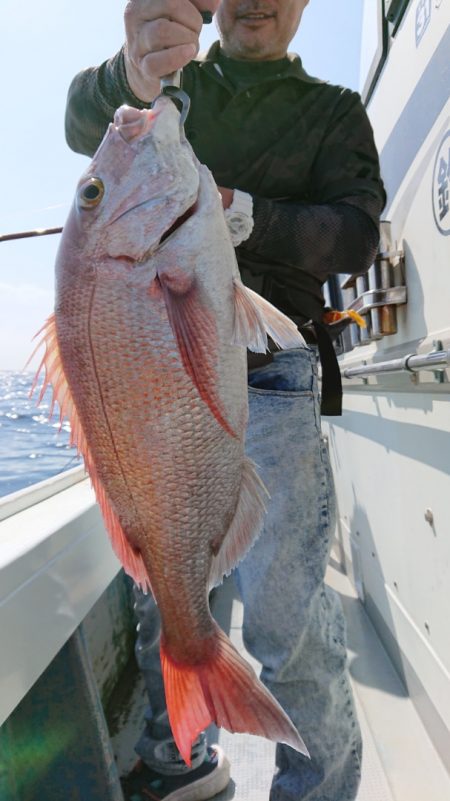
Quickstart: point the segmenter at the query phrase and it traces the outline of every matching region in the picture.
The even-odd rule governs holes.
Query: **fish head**
[[[140,110],[126,106],[119,108],[88,168],[79,181],[72,208],[63,233],[60,261],[63,269],[67,256],[81,251],[86,269],[93,271],[113,259],[128,267],[147,261],[165,234],[196,202],[199,186],[198,168],[190,147],[180,129],[179,114],[173,102],[167,98],[161,98],[155,108]]]

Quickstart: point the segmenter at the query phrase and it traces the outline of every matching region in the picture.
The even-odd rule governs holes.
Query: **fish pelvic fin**
[[[281,349],[304,347],[305,341],[294,322],[255,292],[244,285],[239,279],[234,279],[235,297],[235,317],[232,344],[244,346],[254,352],[265,353],[268,349],[268,343],[267,336],[270,336],[274,343]]]
[[[266,509],[265,501],[269,499],[269,493],[256,471],[256,466],[248,457],[244,457],[241,485],[235,513],[231,524],[224,537],[216,540],[211,544],[213,555],[210,573],[210,586],[214,587],[222,582],[224,576],[230,574],[232,570],[244,557],[256,540],[261,530]]]
[[[50,406],[49,419],[53,416],[56,403],[59,408],[59,421],[61,426],[65,418],[69,420],[71,429],[69,444],[77,448],[77,454],[82,456],[96,496],[114,552],[126,571],[143,590],[151,590],[150,581],[141,554],[129,543],[118,518],[108,498],[103,485],[98,475],[64,370],[58,343],[57,331],[55,314],[52,314],[36,335],[42,334],[35,349],[29,359],[27,365],[39,349],[45,344],[45,351],[36,373],[30,392],[30,398],[34,395],[40,378],[43,373],[43,382],[37,401],[38,406],[41,402],[47,389],[51,387],[53,392]]]
[[[169,720],[175,742],[185,762],[191,766],[191,747],[200,732],[212,722],[232,732],[246,733],[264,737],[275,742],[286,743],[309,758],[308,751],[299,733],[276,700],[258,678],[252,668],[239,654],[223,631],[214,623],[215,631],[206,648],[204,660],[193,665],[178,663],[172,659],[162,636],[161,643],[161,659]]]
[[[176,340],[184,368],[194,384],[200,396],[223,429],[233,437],[237,436],[226,419],[225,411],[217,390],[217,369],[213,355],[218,351],[218,334],[214,316],[202,301],[200,290],[195,279],[187,286],[180,289],[170,275],[162,273],[159,276],[169,321]]]

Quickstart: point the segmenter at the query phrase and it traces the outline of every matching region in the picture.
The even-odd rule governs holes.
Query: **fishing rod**
[[[190,102],[188,96],[182,91],[180,86],[181,80],[181,69],[176,72],[162,79],[162,93],[167,94],[180,100],[183,107],[182,111],[181,124],[183,124],[188,112]],[[62,233],[63,227],[54,227],[56,228],[36,229],[28,231],[5,234],[0,234],[0,242],[57,234]],[[202,11],[201,14],[203,19],[203,23],[208,24],[212,23],[213,14],[209,11]]]
[[[5,234],[0,234],[0,242],[6,241],[17,240],[27,238],[57,234],[61,233],[63,229],[62,227],[55,227],[53,228],[40,228],[32,230]]]

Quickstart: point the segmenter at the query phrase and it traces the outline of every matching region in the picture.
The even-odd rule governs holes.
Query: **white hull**
[[[338,495],[339,511],[338,540],[346,569],[410,693],[441,758],[450,772],[450,636],[449,632],[450,538],[449,500],[450,496],[450,371],[379,374],[344,381],[344,417],[329,421],[326,426]],[[443,160],[447,162],[450,179],[450,4],[434,2],[411,2],[394,37],[368,106],[389,196],[385,216],[391,223],[393,246],[403,250],[408,302],[397,309],[397,333],[356,347],[339,357],[342,371],[396,359],[412,353],[428,354],[438,348],[450,351],[450,214],[439,202]]]

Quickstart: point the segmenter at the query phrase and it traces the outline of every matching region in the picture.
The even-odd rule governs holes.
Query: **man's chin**
[[[273,48],[273,44],[255,37],[234,37],[231,39],[226,39],[222,41],[222,50],[226,56],[239,60],[247,60],[251,61],[270,60],[281,57],[277,55],[272,55]]]

